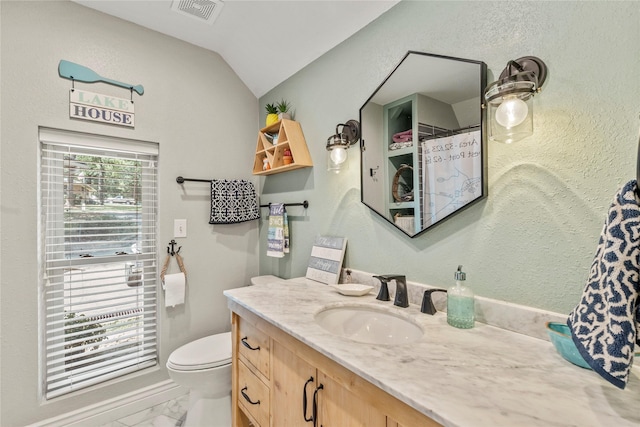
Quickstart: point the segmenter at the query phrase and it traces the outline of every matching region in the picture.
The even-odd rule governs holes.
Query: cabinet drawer
[[[239,339],[238,348],[239,354],[243,356],[246,360],[268,379],[269,375],[270,340],[268,336],[254,327],[243,319],[239,319]]]
[[[238,402],[242,409],[256,420],[260,426],[269,427],[269,418],[270,398],[269,389],[256,375],[252,373],[242,361],[238,362],[238,385],[239,389]]]

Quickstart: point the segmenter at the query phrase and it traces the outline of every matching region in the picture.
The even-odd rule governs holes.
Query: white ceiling
[[[368,24],[401,0],[225,0],[219,15],[213,24],[172,10],[172,0],[71,0],[76,3],[134,23],[218,53],[258,98]]]

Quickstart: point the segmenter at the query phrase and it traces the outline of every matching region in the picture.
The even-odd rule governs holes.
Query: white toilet
[[[190,389],[188,410],[186,420],[181,427],[231,427],[231,408],[232,342],[231,331],[205,337],[186,344],[173,351],[170,355],[166,366],[172,380],[176,383]],[[250,285],[258,285],[265,284],[283,279],[270,275],[252,277]]]
[[[231,331],[201,338],[180,347],[171,353],[166,366],[172,380],[176,383],[189,388],[189,407],[183,427],[200,427],[204,426],[217,427],[231,427],[231,358],[232,354]]]

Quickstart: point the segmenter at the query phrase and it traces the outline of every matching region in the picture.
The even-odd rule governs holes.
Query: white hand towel
[[[164,281],[163,288],[165,291],[165,307],[174,307],[180,304],[184,304],[186,277],[184,273],[180,272],[175,274],[169,274],[164,276]]]

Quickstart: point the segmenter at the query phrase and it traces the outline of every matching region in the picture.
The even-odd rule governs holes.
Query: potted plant
[[[265,107],[267,114],[266,118],[266,122],[265,124],[267,127],[275,123],[279,120],[278,115],[278,109],[275,104],[269,103],[265,105]]]
[[[287,101],[283,99],[276,105],[278,112],[278,119],[280,120],[284,119],[288,119],[290,120],[292,118],[290,112],[289,114],[290,108],[290,103]]]

